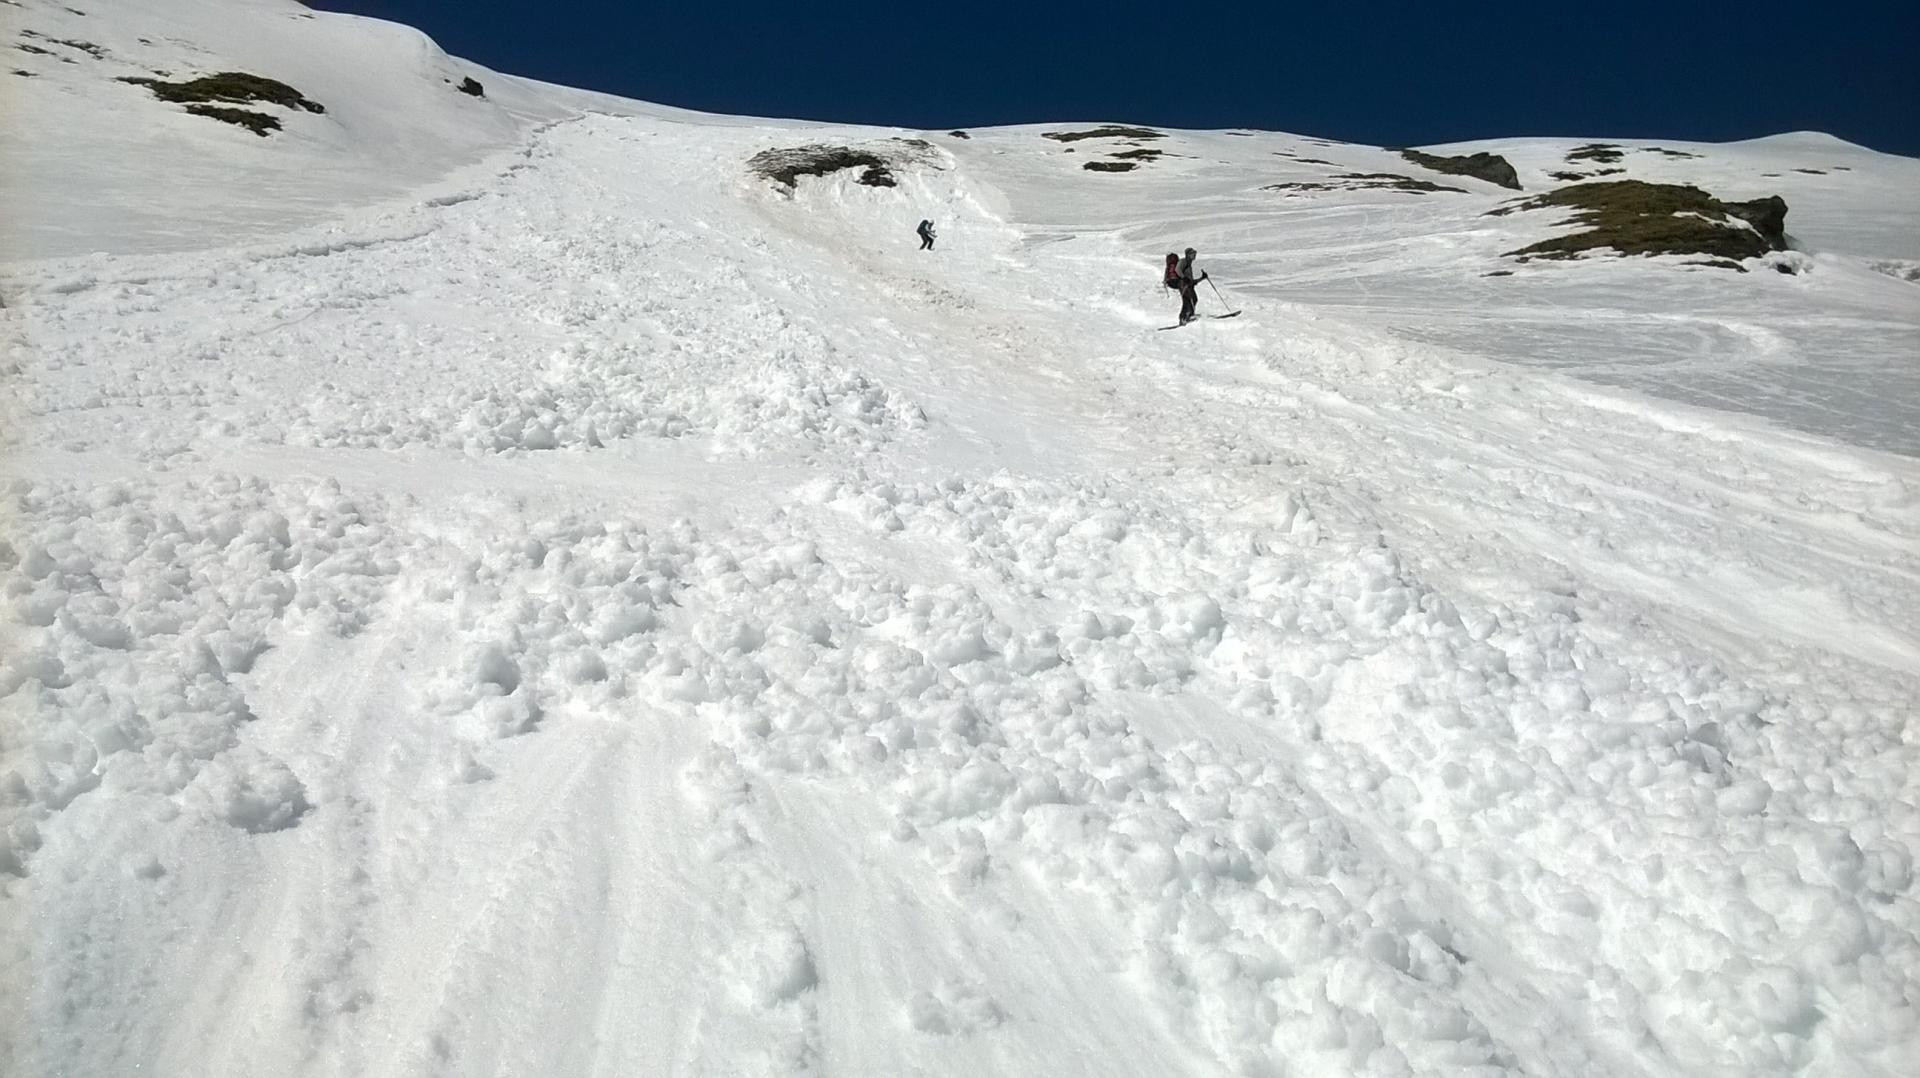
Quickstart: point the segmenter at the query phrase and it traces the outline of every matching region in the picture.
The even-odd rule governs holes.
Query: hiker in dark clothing
[[[916,230],[921,239],[921,250],[932,250],[934,245],[935,233],[933,224],[930,220],[922,220]]]
[[[1194,263],[1197,251],[1190,247],[1185,250],[1184,258],[1168,253],[1165,275],[1165,286],[1179,290],[1182,301],[1179,317],[1179,325],[1185,325],[1194,318],[1197,301],[1197,284],[1208,276],[1204,270],[1196,275]]]

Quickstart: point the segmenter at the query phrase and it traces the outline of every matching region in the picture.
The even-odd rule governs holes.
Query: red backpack
[[[1176,254],[1171,253],[1167,255],[1163,282],[1166,288],[1180,288],[1181,282],[1178,271],[1178,258]]]

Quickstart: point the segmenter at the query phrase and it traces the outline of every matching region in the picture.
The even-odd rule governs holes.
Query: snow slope
[[[15,122],[0,123],[0,183],[34,212],[8,215],[0,227],[0,249],[15,259],[84,254],[192,250],[218,240],[272,236],[296,226],[329,221],[340,207],[431,195],[435,184],[454,190],[490,156],[515,151],[531,129],[589,108],[617,111],[634,105],[592,93],[537,86],[446,55],[415,29],[373,19],[316,12],[286,0],[168,0],[69,5],[37,0],[8,0],[0,10],[11,74],[0,86],[0,100]],[[183,79],[230,70],[261,74],[289,84],[324,106],[323,114],[269,108],[285,125],[275,137],[243,137],[157,100],[144,87],[119,81],[130,77]],[[484,97],[457,92],[465,78],[477,78]],[[675,111],[641,106],[657,116]]]
[[[806,178],[791,196],[744,170],[755,151],[820,141],[900,150],[902,132],[693,116],[480,74],[485,102],[437,81],[474,70],[395,27],[272,3],[21,3],[6,25],[111,46],[177,26],[165,64],[260,70],[329,105],[267,140],[48,66],[29,103],[120,164],[61,194],[76,159],[5,157],[14,258],[5,269],[9,524],[0,555],[8,634],[0,663],[0,1070],[8,1074],[1899,1074],[1920,1049],[1915,706],[1920,674],[1920,463],[1908,455],[1914,284],[1873,267],[1920,257],[1908,161],[1798,135],[1645,164],[1732,198],[1784,191],[1800,275],[1644,263],[1502,264],[1543,222],[1478,216],[1508,192],[1278,194],[1261,186],[1342,171],[1416,171],[1379,150],[1273,134],[1171,133],[1138,171],[1103,176],[1035,127],[934,135],[891,190]],[[1246,314],[1170,333],[1158,257],[1191,241]],[[1532,182],[1576,140],[1501,145]],[[375,123],[349,106],[378,83],[397,105]],[[919,218],[941,223],[939,250],[915,251]]]

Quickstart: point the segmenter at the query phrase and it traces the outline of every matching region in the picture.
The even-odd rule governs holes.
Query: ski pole
[[[1216,293],[1216,297],[1225,305],[1229,307],[1231,312],[1233,306],[1227,301],[1224,298],[1216,284],[1214,284],[1209,275],[1206,280]]]

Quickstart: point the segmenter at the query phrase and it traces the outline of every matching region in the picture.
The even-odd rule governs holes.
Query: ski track
[[[1896,1074],[1916,1053],[1915,752],[1906,726],[1920,682],[1920,511],[1906,464],[1510,370],[1311,307],[1253,298],[1246,318],[1160,336],[1167,303],[1135,289],[1124,236],[1053,234],[1002,215],[1006,197],[969,177],[975,142],[901,181],[943,224],[940,257],[921,259],[869,219],[889,194],[810,180],[790,199],[741,175],[743,159],[796,133],[740,126],[688,141],[657,120],[593,116],[543,129],[489,187],[342,224],[339,238],[19,272],[32,445],[10,465],[17,542],[0,548],[15,629],[0,689],[33,738],[6,746],[4,874],[8,978],[23,978],[26,1017],[0,1054],[8,1073],[547,1074]]]

